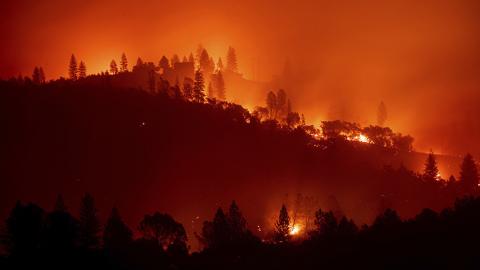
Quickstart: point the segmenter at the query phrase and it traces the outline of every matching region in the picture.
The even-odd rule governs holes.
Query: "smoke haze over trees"
[[[324,1],[244,1],[240,2],[160,1],[23,1],[4,0],[0,9],[0,127],[0,269],[332,269],[480,269],[478,246],[480,242],[480,177],[478,169],[480,154],[480,90],[480,4],[472,0],[444,1]]]

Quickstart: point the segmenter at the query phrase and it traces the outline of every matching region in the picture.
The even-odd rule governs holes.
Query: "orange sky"
[[[203,44],[214,57],[223,56],[229,44],[237,48],[240,70],[247,78],[265,81],[282,72],[286,59],[290,60],[296,84],[287,90],[295,109],[306,113],[307,120],[315,124],[324,119],[341,118],[367,124],[374,122],[376,108],[381,99],[386,103],[389,114],[387,124],[402,132],[412,134],[416,139],[415,147],[420,150],[432,149],[438,152],[459,153],[470,151],[480,154],[480,125],[478,104],[480,100],[480,2],[475,0],[357,1],[155,1],[79,1],[47,0],[43,1],[5,0],[0,3],[0,29],[2,37],[0,55],[0,77],[4,78],[20,74],[29,75],[35,65],[42,65],[48,78],[65,77],[69,58],[72,53],[85,62],[90,73],[105,70],[112,58],[118,59],[122,52],[126,53],[132,64],[139,55],[145,60],[157,62],[163,54],[171,57],[175,52],[182,56],[194,51],[199,43]],[[260,104],[263,100],[251,101]]]

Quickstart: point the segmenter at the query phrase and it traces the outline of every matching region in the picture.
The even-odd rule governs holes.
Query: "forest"
[[[107,73],[86,75],[85,62],[78,65],[73,54],[70,62],[69,77],[46,81],[43,68],[35,67],[32,77],[21,77],[0,81],[0,122],[4,128],[2,134],[0,215],[6,220],[1,233],[5,254],[0,260],[2,268],[23,269],[27,267],[137,269],[266,269],[361,268],[379,269],[430,268],[449,269],[457,267],[476,269],[480,266],[476,249],[479,241],[480,207],[477,166],[473,156],[467,153],[459,165],[459,178],[440,176],[435,153],[423,155],[413,149],[413,138],[381,125],[365,126],[340,120],[324,121],[319,128],[308,124],[301,112],[294,112],[286,91],[281,89],[268,91],[264,104],[250,111],[237,104],[226,101],[228,86],[222,77],[237,76],[232,59],[223,73],[204,50],[200,53],[204,63],[195,71],[193,61],[161,59],[158,65],[139,59],[130,72],[124,54],[119,69],[113,60]],[[425,159],[423,172],[416,172],[407,166],[418,155]]]

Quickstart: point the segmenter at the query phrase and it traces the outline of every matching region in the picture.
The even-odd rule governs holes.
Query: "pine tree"
[[[40,84],[40,72],[38,67],[35,67],[32,74],[32,80],[34,84]]]
[[[128,63],[127,58],[125,54],[126,53],[122,53],[120,64],[120,72],[127,72],[128,70]]]
[[[218,208],[213,221],[213,227],[215,235],[215,242],[219,245],[223,245],[227,243],[228,243],[230,236],[230,232],[228,223],[227,218],[222,209]]]
[[[79,65],[79,78],[84,79],[82,78],[86,78],[86,71],[87,73],[85,64],[82,60]]]
[[[164,72],[170,68],[170,66],[168,58],[164,56],[162,56],[161,60],[159,62],[159,66],[163,71]]]
[[[238,71],[237,57],[236,54],[235,49],[231,47],[228,48],[227,57],[227,70],[237,73]]]
[[[434,153],[432,152],[430,152],[427,158],[425,165],[423,177],[426,181],[434,181],[438,180],[439,175],[439,171],[437,165],[436,159]]]
[[[213,72],[214,68],[212,65],[210,57],[208,53],[204,48],[200,56],[199,63],[200,69],[206,77],[207,76],[208,76]]]
[[[227,220],[229,224],[232,237],[236,240],[238,240],[243,237],[243,236],[247,231],[247,225],[246,220],[243,216],[238,206],[235,201],[232,201],[227,216]]]
[[[199,103],[203,103],[205,99],[205,91],[204,80],[202,72],[199,70],[198,69],[195,73],[195,79],[193,87],[193,99],[194,101]]]
[[[68,212],[64,202],[63,197],[59,194],[55,202],[54,209],[47,217],[46,228],[46,243],[48,248],[56,251],[65,252],[65,250],[73,249],[75,246],[75,242],[77,235],[78,223],[76,219]]]
[[[44,84],[46,81],[46,79],[44,71],[42,67],[39,67],[40,81],[41,84]]]
[[[105,228],[103,236],[103,240],[105,248],[110,249],[119,249],[127,247],[132,241],[132,232],[129,227],[125,224],[116,208],[113,208],[105,226]]]
[[[115,60],[112,60],[110,64],[110,74],[114,75],[118,73],[118,70],[117,65]]]
[[[290,218],[287,210],[285,205],[282,205],[277,222],[275,224],[275,237],[277,241],[282,242],[288,241],[289,237],[290,229]]]
[[[80,224],[79,237],[80,245],[84,248],[94,248],[98,247],[99,243],[100,223],[97,214],[97,210],[95,206],[94,199],[91,195],[87,193],[82,199],[82,202],[80,210]]]
[[[222,72],[220,70],[216,76],[216,90],[217,98],[221,100],[225,100],[226,98],[225,84]]]
[[[138,56],[137,61],[135,67],[140,68],[144,65],[144,64],[143,60],[139,57]]]
[[[77,80],[78,76],[77,78],[78,74],[77,61],[74,55],[72,54],[70,59],[69,68],[69,78],[72,80]]]
[[[475,160],[471,154],[467,154],[464,158],[461,166],[460,177],[460,186],[462,187],[462,191],[464,194],[468,194],[473,195],[478,188],[479,180],[479,176],[478,171]]]
[[[385,123],[387,119],[387,110],[385,105],[383,101],[382,101],[379,106],[377,112],[377,125],[379,126],[383,126]]]

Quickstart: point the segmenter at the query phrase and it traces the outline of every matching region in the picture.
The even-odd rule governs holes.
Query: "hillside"
[[[34,201],[46,206],[52,205],[57,194],[64,194],[70,209],[76,209],[81,195],[89,191],[96,197],[103,217],[112,205],[120,208],[129,224],[136,224],[144,213],[156,210],[170,213],[185,225],[190,235],[201,228],[201,222],[213,215],[212,209],[227,204],[233,199],[239,202],[252,227],[271,228],[281,202],[293,204],[298,193],[316,198],[318,207],[340,211],[355,219],[358,224],[368,223],[386,206],[397,208],[401,216],[412,216],[425,206],[439,209],[450,204],[455,196],[441,186],[424,183],[413,173],[400,166],[418,164],[419,153],[399,151],[355,141],[316,139],[308,134],[309,127],[286,128],[272,121],[261,122],[239,105],[212,101],[202,104],[171,97],[164,93],[153,94],[137,89],[127,89],[110,85],[108,77],[76,82],[60,80],[40,86],[1,82],[0,102],[3,150],[0,154],[2,162],[0,194],[1,216],[5,217],[16,200]]]

